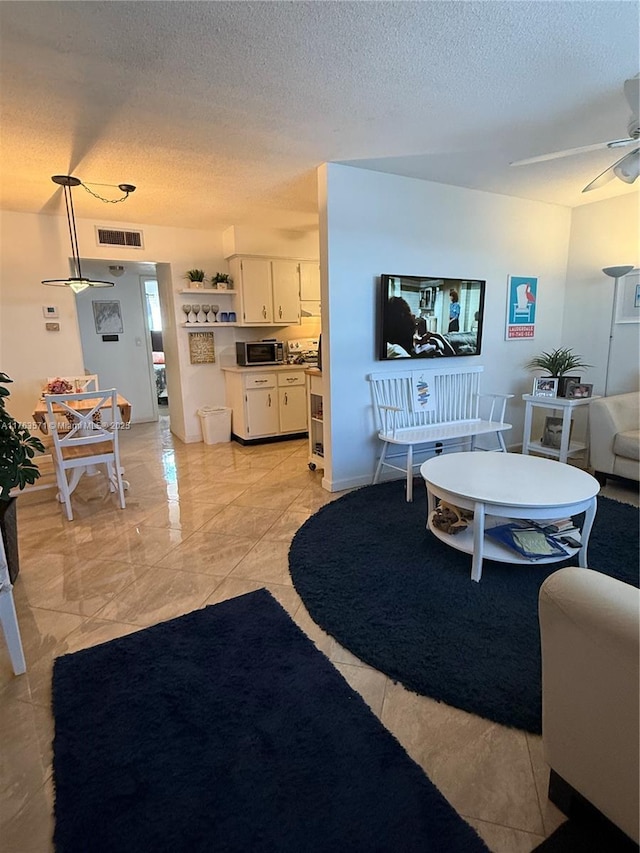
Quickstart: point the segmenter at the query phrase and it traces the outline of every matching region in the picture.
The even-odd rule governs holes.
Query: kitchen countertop
[[[277,372],[296,370],[306,370],[314,366],[307,363],[303,364],[272,364],[253,366],[243,366],[239,365],[221,366],[221,370],[240,373],[253,372],[264,372],[279,371]]]

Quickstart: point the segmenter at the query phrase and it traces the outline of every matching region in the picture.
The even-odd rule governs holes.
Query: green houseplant
[[[196,283],[203,283],[205,279],[205,274],[204,270],[200,269],[192,269],[185,272],[185,277],[189,282]]]
[[[9,389],[3,386],[13,382],[6,373],[0,372],[0,533],[4,541],[11,582],[15,580],[19,570],[16,504],[10,493],[16,487],[21,490],[28,484],[32,484],[40,477],[40,472],[33,460],[36,452],[45,452],[44,444],[36,437],[31,435],[28,429],[12,417],[6,409],[6,401],[10,394]]]
[[[214,287],[219,287],[222,285],[229,289],[232,284],[232,280],[229,274],[225,273],[217,272],[211,277],[211,282]]]
[[[547,352],[543,351],[541,354],[531,359],[527,364],[527,368],[534,370],[539,369],[544,370],[552,377],[561,377],[579,368],[587,368],[593,366],[582,361],[582,356],[574,354],[572,348],[566,347]]]
[[[548,352],[544,351],[530,360],[526,366],[532,370],[544,370],[549,376],[558,378],[557,397],[565,397],[568,383],[573,379],[579,382],[582,377],[573,375],[576,369],[592,366],[582,361],[582,356],[573,353],[572,347],[563,347]]]

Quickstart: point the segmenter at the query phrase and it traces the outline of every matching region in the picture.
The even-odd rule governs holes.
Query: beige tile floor
[[[0,642],[0,843],[1,853],[46,853],[52,849],[52,767],[51,668],[54,657],[115,638],[197,608],[266,586],[351,684],[462,815],[477,829],[494,853],[528,853],[564,819],[546,800],[547,769],[543,760],[540,738],[504,727],[408,691],[354,657],[314,624],[288,578],[288,546],[297,528],[322,505],[338,497],[321,489],[321,473],[308,471],[306,441],[294,441],[258,446],[183,444],[171,437],[164,417],[159,424],[137,425],[123,435],[123,459],[130,484],[125,512],[118,509],[101,476],[83,479],[73,499],[75,521],[67,523],[51,489],[19,496],[21,570],[14,591],[28,666],[27,675],[13,677],[4,643]],[[605,494],[637,504],[634,488],[607,487]]]

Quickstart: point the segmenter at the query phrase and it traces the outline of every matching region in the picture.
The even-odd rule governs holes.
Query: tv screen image
[[[485,286],[485,280],[410,276],[382,274],[380,279],[379,340],[378,358],[382,360],[405,358],[432,358],[480,355],[481,347]]]

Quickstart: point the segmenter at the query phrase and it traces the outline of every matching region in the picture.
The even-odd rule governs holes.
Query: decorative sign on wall
[[[436,407],[435,394],[435,384],[433,380],[434,376],[433,372],[422,372],[412,374],[413,405],[416,412],[434,411]]]
[[[507,318],[505,340],[526,339],[534,338],[537,292],[537,277],[508,276]]]
[[[214,333],[212,332],[189,332],[189,342],[190,362],[193,364],[215,363],[215,354]]]

